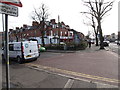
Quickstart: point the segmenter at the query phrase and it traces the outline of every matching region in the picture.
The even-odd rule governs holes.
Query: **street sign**
[[[0,13],[9,15],[17,17],[18,15],[18,7],[16,7],[14,6],[1,3],[0,4]]]
[[[20,0],[0,0],[0,3],[3,3],[16,6],[22,7],[22,2],[21,4]]]

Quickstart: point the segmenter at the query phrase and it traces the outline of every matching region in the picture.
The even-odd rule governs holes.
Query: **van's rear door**
[[[39,55],[37,43],[37,41],[27,41],[23,42],[22,48],[23,46],[23,51],[24,59],[29,59],[38,57]]]

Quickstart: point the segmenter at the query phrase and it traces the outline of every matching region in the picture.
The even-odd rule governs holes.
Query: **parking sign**
[[[20,0],[0,0],[0,3],[4,3],[10,5],[19,6],[17,7],[22,7],[22,2],[21,4]]]

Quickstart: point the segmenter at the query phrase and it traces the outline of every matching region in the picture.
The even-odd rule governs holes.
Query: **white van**
[[[17,59],[18,64],[19,63],[23,63],[25,60],[36,59],[38,58],[40,54],[39,53],[38,48],[37,41],[25,41],[21,42],[10,42],[9,45],[9,58],[13,58]]]

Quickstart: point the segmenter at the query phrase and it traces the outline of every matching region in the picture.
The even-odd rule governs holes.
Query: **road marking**
[[[95,76],[87,74],[76,72],[65,70],[51,67],[40,65],[28,63],[28,64],[25,65],[36,67],[39,68],[46,70],[48,70],[54,72],[60,73],[67,74],[75,76],[78,76],[90,79],[103,81],[107,82],[116,83],[116,84],[120,83],[120,80],[107,78],[103,77]]]
[[[65,85],[63,90],[65,90],[65,88],[71,88],[73,84],[74,80],[70,79],[69,79]]]

